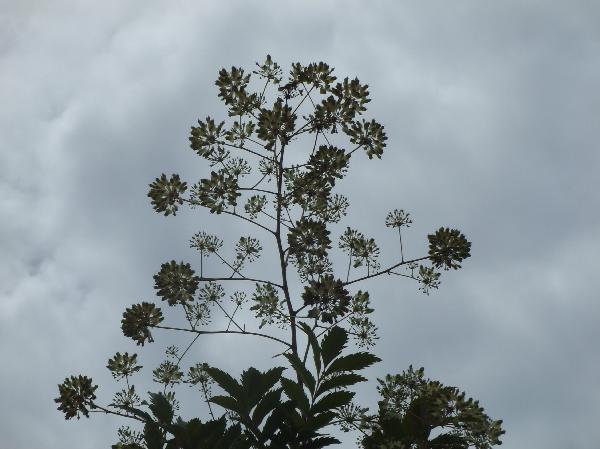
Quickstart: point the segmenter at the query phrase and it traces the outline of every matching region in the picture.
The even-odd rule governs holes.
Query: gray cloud
[[[199,211],[183,212],[171,220],[153,214],[146,197],[148,183],[163,172],[176,172],[193,183],[208,171],[188,147],[188,129],[200,116],[224,116],[213,82],[220,66],[251,66],[268,52],[287,69],[291,61],[325,61],[336,67],[337,76],[356,76],[369,84],[373,99],[368,114],[385,124],[390,143],[382,162],[357,156],[341,189],[351,196],[351,211],[346,222],[377,238],[386,261],[396,258],[396,239],[382,226],[386,212],[396,207],[410,211],[416,221],[407,233],[407,252],[419,256],[425,251],[426,235],[441,225],[461,228],[473,242],[473,256],[460,272],[444,274],[442,288],[427,298],[414,285],[389,278],[366,284],[373,297],[381,340],[375,350],[385,360],[370,371],[375,376],[423,365],[430,376],[464,389],[481,402],[491,416],[505,419],[504,447],[583,447],[598,439],[599,359],[596,353],[599,281],[595,273],[600,203],[597,196],[599,92],[599,7],[589,2],[429,2],[231,2],[121,2],[108,5],[89,2],[18,2],[0,8],[0,166],[0,207],[3,219],[0,225],[0,346],[2,355],[0,429],[4,448],[107,447],[115,441],[115,430],[125,422],[98,415],[89,420],[67,423],[55,409],[56,386],[68,373],[91,374],[107,402],[117,387],[104,366],[114,351],[138,351],[147,377],[163,358],[161,350],[169,344],[187,345],[186,337],[161,333],[155,345],[141,350],[120,335],[121,312],[134,301],[154,299],[152,275],[169,259],[197,261],[186,241],[197,230],[217,231],[228,241],[251,231],[241,224]],[[276,347],[213,336],[195,348],[190,360],[204,360],[235,372],[251,364],[267,367]],[[184,394],[181,408],[186,416],[206,413]],[[362,401],[375,406],[374,384],[359,389]],[[144,374],[136,384],[141,393],[154,388]]]

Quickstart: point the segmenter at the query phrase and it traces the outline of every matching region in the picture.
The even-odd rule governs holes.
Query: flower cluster
[[[190,247],[197,249],[203,256],[205,252],[206,253],[214,253],[218,251],[223,245],[223,241],[214,235],[207,234],[207,233],[203,231],[195,234],[192,238],[190,242]]]
[[[80,411],[85,417],[89,417],[89,408],[95,408],[93,401],[96,397],[94,393],[98,386],[92,385],[92,379],[85,376],[80,375],[77,377],[73,376],[65,379],[63,383],[58,385],[59,391],[59,397],[53,400],[60,405],[57,408],[65,414],[65,419],[70,419],[74,417],[80,418]]]
[[[337,318],[342,316],[349,312],[351,298],[348,292],[343,286],[342,280],[336,279],[331,275],[326,275],[317,281],[312,281],[305,288],[302,297],[305,305],[314,306],[310,313],[311,316],[318,317],[322,322],[329,323],[333,323]]]
[[[183,304],[188,301],[192,301],[199,284],[200,279],[191,268],[190,264],[181,262],[177,263],[174,259],[172,261],[162,264],[159,272],[154,276],[155,284],[154,288],[157,290],[157,294],[170,305],[173,306],[179,303]]]
[[[388,213],[385,220],[385,225],[388,227],[397,228],[401,228],[402,226],[409,227],[412,223],[412,219],[410,218],[410,214],[401,209],[396,209]]]
[[[110,370],[114,378],[118,380],[127,377],[136,372],[142,369],[143,366],[137,365],[137,354],[133,354],[130,356],[126,351],[123,355],[117,352],[112,358],[108,360],[107,368]]]
[[[131,308],[127,308],[123,314],[123,318],[121,322],[121,326],[124,336],[132,338],[137,344],[144,346],[145,341],[154,342],[149,327],[155,326],[164,320],[161,309],[156,307],[153,303],[142,302],[141,304],[134,304]]]
[[[435,267],[439,268],[443,267],[446,270],[451,269],[457,269],[461,267],[460,262],[469,257],[471,244],[461,232],[456,229],[451,229],[441,227],[433,234],[428,235],[429,245],[429,257]]]
[[[165,216],[171,215],[176,215],[179,205],[183,204],[183,200],[181,196],[187,189],[187,184],[181,181],[178,174],[173,174],[169,180],[165,174],[162,174],[160,178],[156,178],[154,182],[149,185],[150,189],[148,195],[151,199],[152,206],[156,212],[164,212]]]

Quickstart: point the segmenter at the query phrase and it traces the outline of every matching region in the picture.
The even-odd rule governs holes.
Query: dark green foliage
[[[317,338],[307,325],[301,327],[312,342],[313,356],[318,370],[315,376],[298,356],[292,353],[284,354],[300,382],[282,376],[284,368],[280,367],[271,369],[263,373],[253,368],[243,371],[240,383],[227,373],[216,368],[207,368],[207,372],[224,391],[226,395],[213,396],[210,401],[232,412],[235,420],[241,424],[250,447],[284,447],[293,442],[300,445],[295,447],[313,447],[318,448],[337,443],[337,439],[322,434],[322,429],[328,426],[338,415],[338,411],[352,400],[355,393],[345,390],[350,386],[367,379],[355,373],[378,361],[377,357],[367,353],[360,353],[341,355],[347,341],[347,331],[335,326],[328,332],[323,340],[323,346],[319,346]],[[287,397],[288,401],[282,401],[281,393]]]
[[[166,449],[247,449],[250,447],[243,436],[239,425],[235,425],[228,428],[224,417],[218,419],[209,421],[202,423],[199,419],[195,418],[187,422],[183,421],[180,417],[177,422],[167,428],[173,437],[167,444]]]
[[[181,196],[187,189],[187,184],[180,181],[179,175],[175,174],[168,180],[165,174],[162,174],[160,178],[156,178],[154,182],[150,184],[150,190],[148,194],[152,201],[151,202],[155,211],[158,212],[163,212],[166,217],[171,214],[176,215],[179,205],[183,204],[183,200]]]
[[[438,268],[442,267],[446,270],[451,268],[456,269],[462,267],[459,263],[470,256],[470,250],[471,244],[460,231],[456,229],[440,228],[433,234],[428,235],[429,245],[429,257],[433,264]]]
[[[85,417],[89,417],[89,408],[94,408],[93,401],[96,397],[94,393],[98,386],[92,385],[92,379],[85,376],[80,375],[77,377],[73,376],[66,378],[63,384],[58,384],[59,392],[59,397],[53,400],[60,405],[57,408],[65,414],[65,419],[70,419],[76,416],[80,420],[80,411]]]
[[[145,341],[154,342],[149,327],[159,325],[163,320],[162,310],[151,303],[143,302],[139,304],[135,304],[125,310],[121,324],[121,326],[124,336],[132,338],[139,345],[144,346]]]
[[[500,436],[505,433],[501,428],[502,421],[495,421],[490,419],[476,401],[470,398],[466,399],[465,394],[454,387],[447,387],[439,382],[424,378],[424,368],[414,371],[411,367],[400,375],[388,376],[383,380],[379,379],[378,390],[382,397],[379,403],[379,414],[370,426],[371,434],[362,440],[365,449],[378,448],[395,444],[400,447],[418,447],[450,449],[465,449],[471,447],[478,449],[489,449],[494,445],[500,444]],[[446,431],[431,439],[432,432],[437,429]]]
[[[162,264],[159,272],[154,277],[155,284],[154,287],[157,291],[157,294],[171,306],[178,304],[183,304],[189,301],[193,301],[193,297],[199,285],[199,278],[191,267],[189,263],[177,262],[173,260],[169,262]]]

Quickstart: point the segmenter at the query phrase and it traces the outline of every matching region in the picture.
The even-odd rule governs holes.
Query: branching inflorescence
[[[317,448],[339,443],[326,429],[333,425],[361,431],[360,443],[365,447],[427,448],[487,448],[499,442],[500,422],[490,420],[483,410],[455,390],[423,379],[421,371],[405,373],[379,382],[383,398],[378,415],[369,415],[366,409],[355,404],[349,387],[366,379],[357,372],[380,360],[368,352],[343,353],[351,335],[359,347],[371,348],[377,339],[377,329],[370,317],[373,310],[368,292],[355,289],[358,282],[390,273],[416,281],[425,294],[440,285],[440,269],[458,269],[470,253],[470,244],[460,231],[443,227],[428,236],[429,253],[405,259],[402,231],[413,222],[407,211],[395,209],[385,217],[385,226],[399,230],[398,259],[385,266],[376,240],[349,226],[337,239],[337,246],[348,256],[348,262],[335,271],[330,256],[334,239],[330,227],[344,218],[349,204],[347,197],[333,191],[347,174],[352,158],[382,158],[387,138],[382,124],[362,117],[370,100],[368,86],[355,79],[338,80],[327,63],[293,64],[286,80],[280,67],[269,55],[251,74],[241,68],[221,69],[216,84],[229,116],[228,122],[207,117],[191,128],[190,147],[211,166],[209,176],[189,186],[176,174],[159,176],[150,186],[148,195],[155,212],[173,216],[182,205],[207,208],[213,214],[226,214],[259,232],[259,236],[242,235],[235,245],[233,258],[224,253],[222,237],[200,231],[191,238],[190,247],[199,252],[198,273],[190,263],[171,261],[163,264],[154,278],[157,295],[170,307],[181,307],[190,328],[165,326],[162,309],[149,301],[132,305],[123,312],[122,331],[139,345],[154,341],[150,329],[172,329],[196,334],[181,356],[175,347],[167,348],[168,359],[153,371],[155,381],[165,386],[162,393],[150,393],[150,402],[140,401],[128,379],[141,369],[135,355],[117,353],[107,364],[116,379],[126,379],[127,386],[107,408],[95,403],[95,388],[88,377],[72,377],[60,385],[59,409],[69,418],[94,411],[130,417],[144,423],[143,434],[120,428],[119,441],[113,448]],[[186,378],[180,366],[185,355],[201,335],[219,333],[265,338],[280,344],[293,374],[285,377],[283,366],[262,372],[250,367],[239,380],[203,362],[190,367]],[[211,421],[174,419],[177,402],[170,388],[182,382],[198,388],[209,408]],[[280,263],[280,273],[271,279],[250,276],[248,266],[270,251]],[[224,267],[224,272],[213,277],[205,275],[204,258],[212,257]],[[348,138],[350,150],[330,144],[329,135],[342,133]],[[291,150],[296,161],[298,149],[306,148],[306,164],[288,163]],[[247,307],[257,320],[254,324],[239,321],[239,311]],[[429,441],[431,430],[451,425],[452,430]],[[258,77],[258,90],[251,91],[251,75]],[[217,418],[213,405],[218,405],[227,412]],[[215,383],[224,391],[221,395],[211,395]],[[292,279],[299,281],[303,288],[294,290]],[[211,319],[216,312],[223,315],[225,321]],[[146,404],[153,415],[137,408]],[[287,339],[281,337],[281,328],[289,333]]]

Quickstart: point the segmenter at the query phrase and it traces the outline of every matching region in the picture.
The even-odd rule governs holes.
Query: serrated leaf
[[[151,400],[149,406],[150,409],[159,422],[167,424],[173,419],[174,413],[173,407],[164,394],[160,393],[149,393]]]
[[[244,392],[244,396],[247,400],[247,406],[249,412],[258,402],[262,396],[267,391],[263,390],[262,373],[255,368],[251,367],[241,373],[241,385]]]
[[[319,437],[314,439],[311,443],[310,447],[315,449],[319,449],[333,444],[338,444],[342,443],[337,439],[338,438],[327,436],[323,437]]]
[[[332,362],[325,372],[325,376],[338,372],[355,371],[361,370],[370,366],[375,363],[380,361],[381,359],[371,353],[363,352],[359,352],[357,353],[350,354],[338,358]]]
[[[316,403],[311,407],[311,414],[315,414],[332,410],[339,408],[350,403],[355,394],[354,392],[344,391],[337,391],[328,394],[324,396]]]
[[[307,387],[311,393],[314,392],[316,382],[312,374],[308,370],[304,364],[299,358],[296,354],[284,354],[292,366],[303,382]]]
[[[322,413],[321,413],[310,416],[307,421],[307,427],[316,431],[330,424],[333,419],[337,417],[337,415],[335,412],[327,411]]]
[[[298,408],[302,411],[304,415],[308,414],[310,407],[310,403],[308,398],[302,386],[296,382],[286,378],[282,378],[281,383],[283,390],[288,398],[294,402]]]
[[[317,390],[315,397],[317,397],[325,392],[336,388],[347,387],[367,380],[366,378],[360,375],[353,373],[349,373],[347,374],[341,374],[323,381]]]
[[[420,439],[427,439],[429,434],[430,428],[428,417],[428,411],[430,406],[429,399],[424,397],[418,397],[411,402],[402,420],[402,428],[411,438]]]
[[[323,339],[321,345],[321,352],[324,366],[326,367],[330,364],[332,360],[339,356],[346,345],[348,340],[347,332],[339,326],[332,327]]]
[[[144,438],[146,445],[147,449],[162,449],[165,442],[160,428],[157,423],[151,422],[147,422],[144,426]]]
[[[300,325],[307,336],[312,349],[313,354],[313,358],[316,370],[319,375],[321,371],[321,350],[316,336],[311,328],[305,323],[301,322]]]
[[[210,398],[209,401],[218,405],[224,408],[235,412],[241,415],[242,411],[240,409],[240,405],[233,397],[217,395]]]
[[[114,404],[115,407],[123,409],[132,414],[141,418],[142,418],[146,421],[152,421],[152,417],[146,412],[142,410],[136,408],[123,405],[118,405]]]
[[[289,401],[281,404],[271,413],[266,420],[262,430],[262,434],[264,438],[269,439],[273,437],[277,430],[281,428],[283,424],[286,420],[286,414],[285,412],[287,408],[293,408],[293,401]]]
[[[241,385],[231,376],[227,373],[217,368],[213,367],[208,367],[204,369],[213,379],[217,384],[234,398],[240,400],[245,400]]]
[[[468,449],[469,445],[465,438],[459,435],[446,433],[440,435],[433,439],[429,441],[429,447],[433,449]]]
[[[258,427],[269,413],[274,410],[281,401],[281,389],[277,389],[269,392],[264,395],[255,408],[251,418],[253,423]]]

